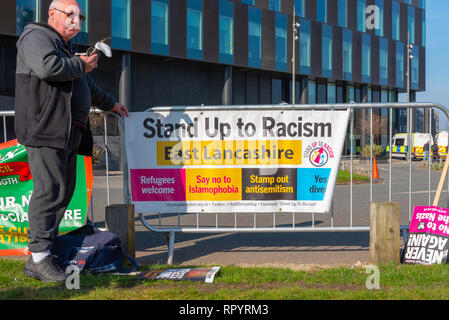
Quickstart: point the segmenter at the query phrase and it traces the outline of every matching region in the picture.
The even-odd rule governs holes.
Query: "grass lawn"
[[[80,290],[67,290],[64,284],[50,284],[27,278],[21,273],[25,261],[0,260],[0,300],[14,300],[18,299],[33,300],[124,300],[128,299],[135,300],[285,300],[289,299],[338,300],[399,300],[413,300],[417,299],[432,300],[443,300],[449,298],[449,265],[424,266],[412,265],[392,265],[380,266],[380,290],[368,290],[365,285],[368,278],[365,267],[347,267],[323,269],[318,271],[295,271],[279,268],[245,268],[230,266],[221,267],[212,284],[184,281],[154,280],[142,280],[129,276],[95,275],[81,274]],[[141,267],[141,270],[160,269],[168,266],[154,265]]]
[[[350,174],[349,172],[343,170],[339,170],[338,172],[337,179],[337,184],[349,184],[351,179]],[[369,176],[364,176],[356,174],[353,173],[353,183],[363,183],[371,181]]]

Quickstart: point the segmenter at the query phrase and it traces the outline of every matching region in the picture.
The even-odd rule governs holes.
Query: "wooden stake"
[[[379,264],[396,263],[400,262],[400,203],[384,202],[371,202],[370,209],[370,262],[377,265]]]
[[[135,258],[135,253],[136,249],[135,244],[135,226],[134,222],[135,216],[134,205],[128,204],[115,204],[106,207],[105,217],[106,229],[118,235],[122,242],[125,246],[128,253],[131,257]]]

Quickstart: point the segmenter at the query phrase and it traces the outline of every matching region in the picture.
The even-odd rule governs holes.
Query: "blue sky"
[[[417,102],[436,102],[441,104],[449,109],[449,0],[427,0],[426,17],[427,38],[426,51],[426,92],[417,93]],[[445,114],[440,114],[440,129],[447,129],[448,123]],[[406,94],[400,94],[400,101],[406,101]]]

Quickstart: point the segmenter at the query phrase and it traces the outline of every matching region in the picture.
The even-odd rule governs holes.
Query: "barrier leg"
[[[168,256],[167,263],[168,265],[172,265],[173,263],[174,251],[175,233],[175,232],[171,231],[173,232],[167,233],[165,235],[167,240],[168,250]]]

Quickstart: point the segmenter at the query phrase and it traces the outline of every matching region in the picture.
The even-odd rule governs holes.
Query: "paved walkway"
[[[265,233],[243,234],[230,233],[220,234],[177,234],[175,243],[174,262],[183,265],[199,265],[208,264],[248,266],[266,266],[287,267],[295,269],[307,269],[311,267],[326,266],[367,264],[369,260],[369,232],[337,233],[319,232],[321,233]],[[137,249],[136,254],[139,262],[146,263],[166,262],[167,256],[167,247],[164,235],[152,234],[148,231],[143,230],[136,233]]]

